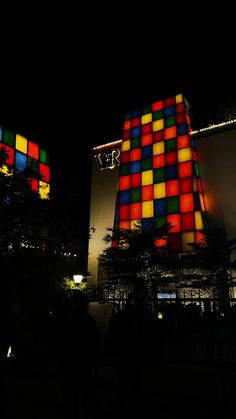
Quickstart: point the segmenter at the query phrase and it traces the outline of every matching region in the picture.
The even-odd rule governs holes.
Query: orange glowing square
[[[125,190],[130,188],[130,176],[128,175],[124,176],[121,176],[119,181],[120,185],[120,190]]]
[[[130,229],[130,222],[128,221],[123,221],[119,223],[119,228],[122,229]]]
[[[148,200],[152,200],[154,199],[153,186],[154,185],[147,185],[142,187],[142,200],[144,201]]]
[[[175,196],[179,194],[179,184],[178,180],[171,180],[166,182],[166,195],[167,197],[171,196]]]
[[[167,245],[167,236],[163,236],[163,238],[156,239],[155,242],[155,246],[158,247],[163,247]]]
[[[130,219],[133,220],[141,219],[142,215],[142,203],[140,202],[136,203],[132,203],[130,206]]]
[[[177,142],[178,148],[179,149],[185,148],[190,146],[190,139],[189,135],[182,135],[177,138]]]
[[[153,168],[157,168],[164,167],[165,165],[165,156],[166,155],[163,154],[159,155],[153,156]]]
[[[174,127],[165,128],[164,132],[165,140],[173,138],[175,138],[177,134],[176,130],[176,126],[172,126]]]
[[[143,135],[141,138],[141,145],[144,146],[152,144],[152,134],[145,134],[147,135]]]
[[[194,210],[194,201],[193,194],[191,193],[186,194],[180,195],[180,209],[181,213],[184,212],[190,212]]]
[[[176,233],[180,232],[180,214],[172,214],[167,216],[167,223],[170,223],[171,225],[170,233]]]
[[[131,126],[130,121],[131,120],[128,120],[124,121],[124,130],[126,130],[130,129]]]
[[[180,163],[179,163],[178,167],[179,173],[179,177],[187,177],[192,176],[192,161],[188,161]]]
[[[141,158],[141,148],[138,148],[131,150],[130,155],[130,160],[133,161],[140,160]]]

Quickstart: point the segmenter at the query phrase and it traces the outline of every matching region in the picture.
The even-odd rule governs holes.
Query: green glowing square
[[[133,149],[137,148],[141,146],[141,138],[139,137],[135,137],[131,139],[131,149]]]
[[[179,213],[180,209],[179,204],[179,196],[176,196],[172,197],[168,197],[167,200],[167,212],[168,214],[172,214]]]
[[[130,173],[130,164],[128,163],[124,164],[121,164],[120,167],[120,175],[122,176],[131,174]]]
[[[125,120],[130,120],[131,118],[130,112],[127,112],[124,117]]]
[[[153,172],[153,183],[157,183],[164,182],[165,180],[165,169],[164,167],[162,168],[154,169]]]
[[[152,105],[147,105],[149,106],[145,106],[142,110],[142,114],[144,115],[152,112]]]
[[[47,151],[41,148],[40,149],[40,162],[41,162],[48,165],[49,163],[49,156]]]
[[[177,149],[177,142],[176,138],[172,138],[172,139],[165,141],[165,150],[166,152],[173,151]]]
[[[152,158],[145,158],[147,159],[143,159],[142,162],[142,170],[144,171],[152,169],[153,165]]]
[[[141,188],[134,188],[132,189],[131,190],[131,203],[139,202],[143,199],[142,198]]]
[[[14,147],[15,145],[15,136],[14,132],[10,131],[6,129],[3,129],[3,131],[2,138],[4,143],[11,147]]]
[[[198,165],[196,162],[193,162],[193,174],[198,177],[200,177]]]
[[[168,127],[170,127],[176,125],[176,118],[174,115],[166,118],[165,119],[165,128]]]
[[[167,222],[166,221],[166,216],[161,216],[159,217],[155,217],[155,221],[154,222],[155,228],[161,228],[165,226],[166,226]]]
[[[164,115],[164,114],[163,110],[160,110],[153,112],[153,121],[156,120],[162,119]]]

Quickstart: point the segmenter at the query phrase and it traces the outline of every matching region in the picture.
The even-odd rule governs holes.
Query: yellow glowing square
[[[179,103],[183,102],[183,95],[182,94],[178,94],[177,96],[176,94],[176,104]]]
[[[139,220],[131,220],[130,224],[130,228],[133,229],[135,229],[139,227]]]
[[[166,197],[166,184],[165,182],[161,182],[163,183],[154,184],[154,199],[162,198]]]
[[[16,134],[16,144],[15,148],[23,153],[27,154],[27,139],[22,136],[18,134]]]
[[[160,142],[158,142],[153,144],[153,155],[156,155],[163,154],[165,150],[164,143],[164,141]]]
[[[146,171],[142,172],[142,185],[148,185],[153,184],[153,171],[151,170]]]
[[[122,146],[121,150],[123,151],[127,151],[130,150],[130,140],[127,140],[122,142]]]
[[[196,230],[203,230],[204,227],[203,224],[202,216],[201,211],[195,211],[195,222]]]
[[[41,199],[49,199],[50,187],[50,185],[42,181],[39,181],[39,195]]]
[[[148,123],[152,121],[152,113],[150,113],[143,115],[141,118],[141,123],[144,124]]]
[[[9,176],[11,176],[13,173],[13,169],[11,169],[7,166],[6,165],[2,165],[2,167],[0,167],[0,172],[1,172],[6,175]]]
[[[153,200],[149,200],[151,201],[146,201],[142,202],[142,218],[146,218],[153,217],[154,215],[154,207]]]
[[[164,119],[159,119],[161,120],[157,120],[153,122],[153,131],[158,131],[164,129]]]
[[[186,232],[182,233],[182,247],[183,251],[192,251],[193,249],[192,247],[187,244],[190,243],[194,243],[195,241],[195,233],[192,231],[188,232]]]
[[[185,148],[178,150],[178,163],[187,161],[192,160],[192,151],[190,147],[186,147],[188,148]]]

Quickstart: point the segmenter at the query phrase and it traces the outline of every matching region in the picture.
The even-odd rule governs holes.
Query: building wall
[[[102,239],[106,233],[106,228],[113,228],[116,196],[118,184],[118,179],[119,167],[116,163],[113,168],[109,168],[101,169],[100,165],[98,162],[96,155],[92,155],[92,170],[91,198],[90,205],[90,227],[94,227],[95,229],[94,233],[91,233],[91,237],[89,241],[88,270],[91,274],[91,282],[96,284],[98,276],[101,278],[102,274],[101,270],[98,275],[99,266],[98,265],[98,256],[106,246]]]
[[[224,226],[230,238],[236,237],[236,128],[225,132],[212,134],[195,140],[201,178],[206,208],[208,224],[210,229],[214,230]]]

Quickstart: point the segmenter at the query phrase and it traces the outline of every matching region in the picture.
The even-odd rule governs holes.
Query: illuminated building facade
[[[28,168],[32,169],[36,176],[29,179],[32,190],[38,193],[41,199],[48,199],[50,191],[50,176],[49,157],[48,152],[37,144],[14,132],[4,128],[0,127],[0,147],[6,150],[8,157],[5,164],[0,168],[0,170],[7,175],[13,174],[14,170],[23,171]]]
[[[136,110],[127,114],[125,118],[120,160],[119,185],[115,217],[115,226],[120,229],[132,229],[140,219],[142,229],[146,229],[162,227],[169,223],[172,227],[166,238],[157,241],[156,246],[163,244],[167,241],[168,247],[175,251],[182,252],[192,250],[188,243],[196,243],[202,238],[203,230],[206,225],[205,218],[205,209],[196,155],[190,134],[191,130],[189,114],[189,106],[183,95],[179,95],[156,102],[141,110]]]
[[[236,200],[235,187],[236,167],[235,163],[236,153],[236,122],[214,126],[207,130],[191,131],[188,102],[180,94],[154,103],[147,108],[125,114],[123,139],[93,149],[90,225],[96,229],[90,240],[88,266],[92,281],[102,278],[98,258],[105,246],[103,240],[106,228],[115,226],[122,228],[130,228],[141,218],[143,228],[147,228],[151,225],[158,227],[169,221],[173,227],[167,237],[168,246],[180,253],[192,250],[188,243],[199,241],[207,227],[211,230],[225,227],[229,238],[236,237]]]

